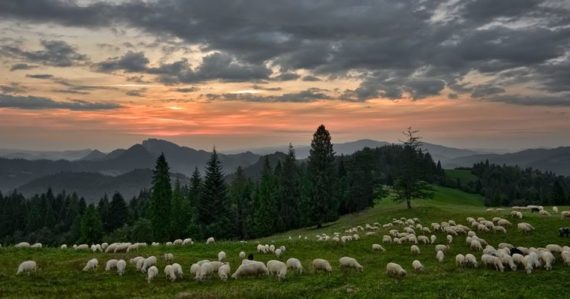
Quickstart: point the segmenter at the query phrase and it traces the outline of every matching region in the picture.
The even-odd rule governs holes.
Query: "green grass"
[[[462,184],[466,184],[470,182],[474,182],[478,180],[476,176],[472,174],[470,170],[460,169],[446,169],[445,171],[446,177],[447,177],[454,180],[456,179],[460,180]]]
[[[223,282],[216,279],[200,283],[193,281],[188,275],[183,280],[172,283],[165,280],[162,271],[165,263],[159,258],[160,277],[149,285],[144,274],[135,272],[133,266],[128,265],[126,274],[122,277],[102,271],[106,260],[113,258],[128,258],[139,255],[160,255],[170,251],[188,274],[191,263],[201,259],[214,259],[220,250],[225,250],[234,271],[239,263],[238,251],[254,252],[258,241],[250,241],[246,244],[235,242],[219,242],[212,245],[198,244],[188,247],[148,247],[135,254],[95,254],[71,250],[49,249],[34,250],[28,249],[0,248],[0,298],[139,298],[171,298],[184,294],[197,298],[441,298],[568,298],[566,293],[570,285],[570,267],[563,266],[558,259],[552,271],[538,270],[529,276],[524,271],[499,273],[489,269],[457,269],[454,264],[454,256],[458,253],[470,253],[462,236],[456,238],[444,263],[437,263],[433,245],[419,245],[422,251],[419,257],[412,256],[409,252],[409,245],[383,245],[388,250],[384,253],[371,252],[371,244],[379,242],[386,230],[382,230],[377,236],[367,237],[342,245],[331,242],[314,241],[314,234],[340,232],[349,227],[377,222],[384,223],[400,217],[419,217],[424,224],[452,219],[464,224],[466,216],[491,218],[500,214],[485,211],[480,197],[451,189],[436,187],[434,199],[414,202],[412,210],[407,210],[404,205],[388,201],[378,203],[375,207],[363,212],[346,216],[318,230],[311,228],[301,229],[259,240],[287,246],[287,251],[283,260],[294,256],[301,260],[307,271],[302,276],[289,273],[286,281],[278,282],[272,278],[253,278]],[[525,236],[511,227],[506,235],[489,233],[477,234],[496,246],[500,242],[509,242],[517,245],[538,247],[553,243],[568,245],[568,239],[560,239],[557,234],[558,226],[569,225],[556,216],[546,217],[533,214],[525,214],[525,221],[535,226],[537,231]],[[338,269],[338,259],[343,256],[354,256],[364,267],[364,273],[353,272],[344,273]],[[19,262],[28,259],[35,259],[41,268],[35,275],[17,277],[15,273]],[[310,261],[318,257],[328,259],[333,266],[333,274],[314,274],[309,269]],[[408,276],[400,281],[387,277],[384,272],[387,262],[398,262],[408,271]],[[94,273],[83,273],[81,269],[89,258],[99,258],[99,269]],[[426,268],[424,273],[413,273],[410,262],[419,258]],[[266,261],[276,258],[271,255],[254,254],[257,260]],[[444,243],[445,235],[438,233],[438,243]],[[299,234],[310,237],[308,241],[296,239]],[[501,216],[508,217],[506,210]]]

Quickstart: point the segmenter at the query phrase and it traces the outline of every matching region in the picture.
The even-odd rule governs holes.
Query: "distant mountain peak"
[[[107,155],[104,153],[98,150],[94,150],[79,160],[84,161],[98,161],[103,160],[107,158]]]

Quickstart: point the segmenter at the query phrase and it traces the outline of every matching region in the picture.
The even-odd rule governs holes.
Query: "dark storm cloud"
[[[120,108],[120,105],[111,103],[103,103],[75,100],[67,102],[59,102],[48,98],[31,96],[16,96],[5,94],[0,94],[0,108],[12,108],[36,110],[41,109],[63,109],[79,111],[107,110]]]
[[[248,93],[241,93],[233,94],[235,93],[219,94],[206,94],[205,96],[210,100],[236,100],[254,102],[291,102],[298,103],[313,102],[319,100],[323,100],[330,99],[332,97],[323,92],[327,91],[317,88],[310,88],[301,92],[291,93],[287,93],[276,96],[265,96],[256,94]]]
[[[74,47],[63,41],[55,40],[41,40],[42,50],[30,51],[17,46],[2,46],[0,49],[0,55],[8,56],[27,61],[47,65],[59,67],[68,67],[80,63],[86,62],[89,59],[85,55],[78,53]]]
[[[476,98],[485,97],[505,92],[505,89],[502,88],[497,86],[489,85],[481,85],[474,88],[472,94],[471,92],[471,96]]]
[[[361,81],[359,87],[345,92],[343,98],[360,101],[379,96],[396,99],[405,96],[415,99],[438,95],[447,87],[455,94],[471,94],[474,90],[459,83],[469,72],[476,71],[489,76],[499,76],[507,71],[520,76],[497,82],[495,87],[508,90],[509,84],[532,82],[553,98],[568,90],[566,63],[552,60],[562,59],[570,45],[570,8],[565,2],[529,0],[477,0],[455,1],[424,0],[384,1],[380,0],[348,1],[336,0],[276,1],[256,0],[241,2],[228,0],[212,1],[186,0],[101,2],[78,5],[70,1],[41,0],[0,1],[0,17],[39,23],[55,23],[70,26],[97,28],[107,26],[122,25],[137,28],[165,39],[174,38],[216,53],[206,57],[201,66],[191,67],[185,59],[151,68],[140,53],[131,52],[130,57],[118,57],[99,64],[99,70],[106,71],[144,72],[157,75],[160,81],[168,84],[189,83],[211,80],[236,81],[280,79],[280,75],[273,75],[267,66],[278,67],[282,74],[292,74],[301,69],[311,74],[305,78],[326,77],[350,77]],[[525,72],[512,72],[524,66]]]

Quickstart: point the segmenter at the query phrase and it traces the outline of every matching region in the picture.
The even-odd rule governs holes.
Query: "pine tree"
[[[214,236],[218,238],[228,238],[231,234],[231,225],[229,211],[229,201],[221,164],[216,150],[214,149],[210,159],[207,164],[206,172],[202,189],[201,197],[199,201],[198,212],[198,221],[202,228],[202,237]]]
[[[296,161],[295,152],[293,147],[290,143],[287,156],[282,165],[281,169],[278,173],[278,200],[279,209],[278,218],[279,222],[277,226],[279,231],[283,231],[291,228],[298,227],[299,223],[299,202],[300,192],[298,184],[298,178],[299,176]]]
[[[235,234],[241,238],[239,239],[246,239],[250,238],[251,233],[253,205],[252,193],[253,191],[252,182],[244,175],[242,167],[239,165],[230,189],[230,196],[232,200],[232,214],[235,225]]]
[[[186,233],[191,236],[194,236],[198,238],[203,238],[201,228],[199,224],[199,218],[198,208],[201,204],[200,205],[200,201],[202,190],[202,179],[199,171],[197,166],[194,171],[190,180],[190,184],[187,195],[188,199],[188,224],[186,228]]]
[[[277,194],[276,183],[276,179],[270,164],[268,156],[265,156],[264,161],[261,179],[257,186],[255,196],[255,206],[254,219],[256,234],[259,236],[263,236],[268,235],[276,231],[276,223],[275,218],[277,214],[277,202],[276,198]]]
[[[85,243],[92,244],[101,242],[103,235],[103,229],[100,216],[97,210],[93,205],[89,205],[81,219],[80,228],[80,242]]]
[[[320,125],[313,136],[310,153],[308,160],[308,173],[311,186],[311,195],[310,200],[313,208],[312,221],[319,229],[325,221],[337,219],[338,215],[338,211],[334,207],[336,206],[335,181],[335,171],[334,162],[335,158],[330,134],[324,125]]]
[[[97,205],[97,208],[102,220],[103,228],[106,233],[108,233],[112,231],[112,229],[109,222],[110,218],[109,212],[110,210],[110,203],[107,194],[104,194],[103,198],[100,199]]]
[[[182,238],[185,232],[188,219],[186,214],[187,208],[181,186],[180,182],[177,178],[175,185],[172,195],[172,201],[171,224],[172,228],[171,229],[173,238]]]
[[[164,155],[163,153],[158,157],[153,174],[153,183],[150,206],[151,219],[153,230],[153,234],[156,240],[162,242],[167,241],[170,237],[170,233],[171,223],[170,219],[171,211],[171,204],[172,192],[169,174],[169,167]]]
[[[111,203],[109,205],[107,224],[110,231],[114,231],[116,229],[120,228],[126,224],[127,224],[129,213],[127,205],[124,199],[121,194],[117,192],[113,195]]]

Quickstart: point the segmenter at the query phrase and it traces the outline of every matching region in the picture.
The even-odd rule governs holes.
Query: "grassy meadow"
[[[423,225],[450,220],[467,225],[465,218],[469,216],[491,218],[497,216],[505,217],[513,223],[506,234],[476,233],[495,247],[500,241],[528,247],[538,247],[553,243],[570,246],[570,240],[558,237],[558,227],[570,225],[555,214],[549,217],[526,213],[522,221],[531,223],[537,230],[526,236],[516,230],[517,220],[509,218],[510,208],[502,212],[487,212],[480,197],[452,189],[435,187],[435,199],[414,202],[410,211],[404,205],[388,201],[378,202],[375,207],[360,213],[346,216],[320,229],[309,228],[297,230],[246,243],[234,242],[219,242],[207,245],[202,242],[186,247],[148,247],[134,253],[111,254],[84,252],[51,248],[31,249],[0,248],[0,298],[217,298],[445,298],[569,298],[567,291],[570,287],[570,267],[564,266],[558,256],[552,271],[539,269],[529,275],[522,270],[502,273],[489,269],[460,269],[455,266],[455,254],[474,253],[478,259],[482,253],[471,251],[465,243],[465,236],[456,236],[443,264],[436,262],[434,245],[418,245],[422,251],[419,256],[411,256],[409,244],[401,245],[382,244],[387,250],[382,253],[371,251],[371,243],[381,243],[382,234],[387,234],[387,229],[380,230],[376,236],[366,236],[360,232],[362,239],[342,245],[331,241],[325,242],[316,241],[315,234],[339,232],[354,226],[377,222],[383,224],[400,217],[418,217]],[[189,274],[190,264],[203,259],[215,259],[220,249],[226,252],[234,272],[240,262],[237,254],[242,250],[255,255],[255,259],[266,262],[276,256],[255,253],[257,241],[287,246],[287,250],[281,260],[291,257],[300,258],[306,271],[301,275],[289,273],[285,281],[279,282],[274,278],[249,278],[224,282],[217,279],[201,282],[194,281]],[[126,274],[121,277],[114,272],[104,272],[105,262],[112,258],[127,260],[138,255],[145,256],[156,255],[159,259],[160,276],[149,284],[144,273],[136,272],[133,265],[128,264]],[[181,280],[168,282],[161,271],[165,265],[162,255],[167,252],[174,253],[174,261],[182,265],[187,275]],[[364,267],[364,272],[340,271],[337,260],[343,256],[355,257]],[[402,281],[390,278],[384,273],[387,262],[399,262],[409,273]],[[315,258],[328,259],[333,267],[333,274],[313,274],[309,263]],[[36,274],[15,276],[19,263],[29,259],[36,260],[40,269]],[[95,256],[100,262],[96,272],[85,273],[81,271],[86,262]],[[421,260],[426,270],[422,273],[414,273],[410,263],[415,259]],[[445,234],[437,233],[437,243],[446,244]],[[307,236],[309,240],[299,240],[298,235]]]

